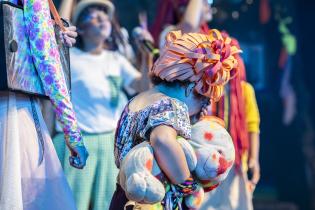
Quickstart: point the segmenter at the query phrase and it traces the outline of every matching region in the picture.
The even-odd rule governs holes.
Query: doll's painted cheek
[[[223,174],[233,163],[233,161],[229,161],[229,163],[225,158],[221,157],[219,158],[219,162],[218,173],[217,171],[218,175],[219,175]]]
[[[213,154],[212,157],[213,160],[216,160],[217,158],[216,154]]]
[[[204,139],[208,141],[211,141],[213,138],[213,134],[210,132],[206,132],[204,135]]]
[[[152,159],[149,159],[146,163],[145,165],[148,170],[151,171],[153,167],[153,163]]]

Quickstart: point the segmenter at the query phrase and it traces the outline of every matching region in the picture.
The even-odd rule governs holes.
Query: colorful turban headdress
[[[162,51],[159,59],[155,63],[151,71],[151,75],[155,75],[163,80],[170,82],[176,81],[188,81],[196,83],[195,90],[200,94],[210,98],[213,101],[218,101],[222,95],[224,85],[229,81],[232,76],[236,74],[237,61],[234,55],[239,53],[242,51],[235,46],[231,46],[231,38],[222,36],[218,30],[213,29],[209,31],[209,34],[191,33],[183,34],[179,31],[173,31],[168,33],[166,37],[166,43],[165,47]]]

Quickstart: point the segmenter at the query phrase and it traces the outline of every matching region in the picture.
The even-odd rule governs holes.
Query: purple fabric
[[[176,99],[172,98],[164,98],[137,112],[131,112],[128,107],[129,103],[124,110],[118,123],[115,138],[115,161],[118,168],[120,167],[120,163],[129,151],[136,145],[144,141],[149,140],[149,135],[151,130],[155,127],[161,125],[165,125],[169,126],[173,128],[177,131],[179,135],[189,140],[191,136],[191,128],[187,105],[182,102]]]

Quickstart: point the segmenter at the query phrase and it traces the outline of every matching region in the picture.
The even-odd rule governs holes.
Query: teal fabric
[[[68,158],[70,154],[64,142],[63,134],[57,134],[53,140],[59,158],[64,169],[64,171],[70,186],[73,192],[76,203],[79,210],[105,210],[109,209],[111,199],[116,187],[116,181],[118,170],[115,165],[114,154],[113,155],[114,147],[114,132],[103,134],[83,134],[84,143],[89,153],[89,157],[87,161],[87,164],[83,170],[79,170],[71,167],[69,164]]]

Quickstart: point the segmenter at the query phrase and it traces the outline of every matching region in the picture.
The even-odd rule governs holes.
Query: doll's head
[[[207,181],[211,181],[213,186],[214,185],[218,184],[225,179],[233,165],[235,157],[235,152],[233,142],[229,134],[224,127],[224,123],[221,119],[211,116],[207,116],[203,118],[192,127],[192,139],[190,144],[194,147],[197,158],[197,166],[195,170],[195,173],[198,178],[206,183]]]

